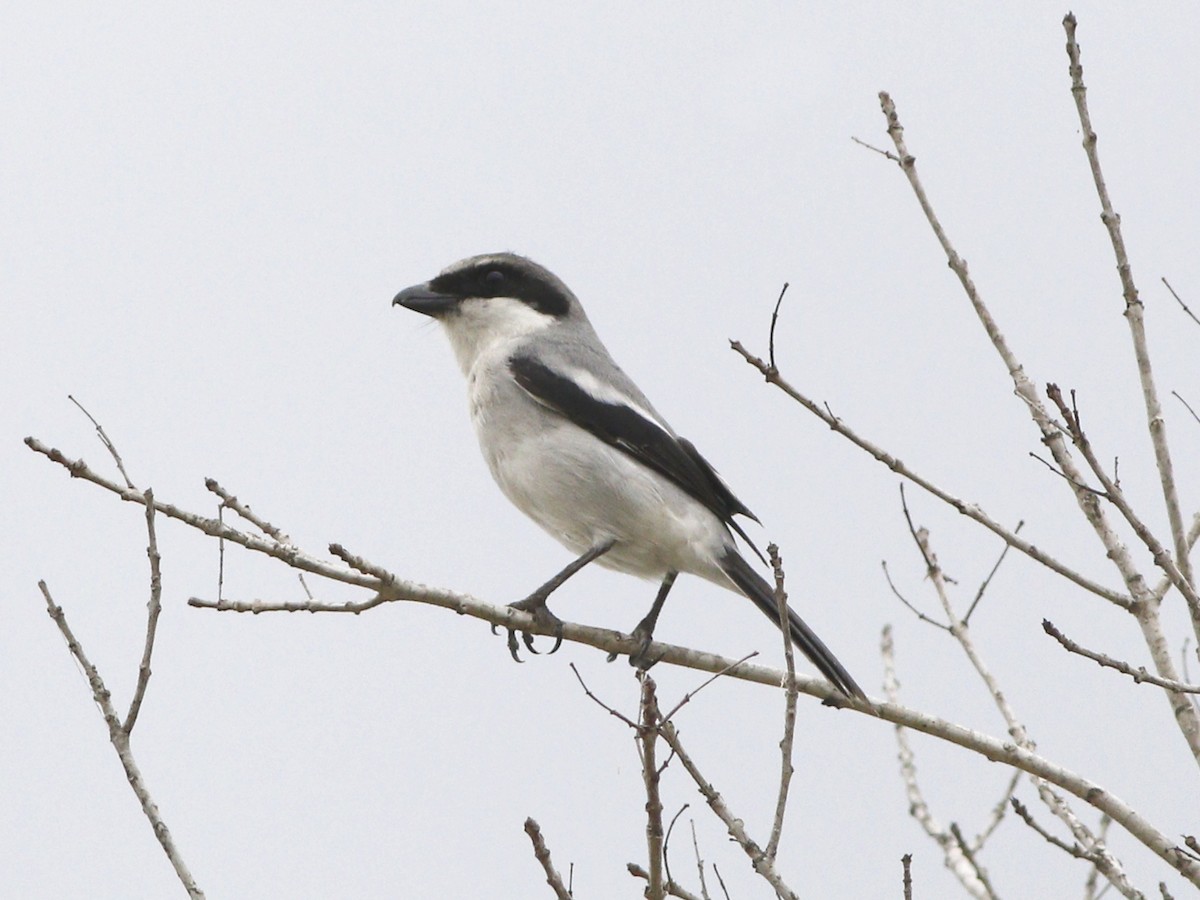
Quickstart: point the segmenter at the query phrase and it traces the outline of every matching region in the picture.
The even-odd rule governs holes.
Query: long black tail
[[[789,631],[792,642],[841,693],[849,698],[867,699],[864,692],[823,642],[796,613],[789,605]],[[772,587],[735,550],[730,549],[722,559],[721,564],[725,573],[741,592],[754,602],[757,607],[778,626],[779,612]]]

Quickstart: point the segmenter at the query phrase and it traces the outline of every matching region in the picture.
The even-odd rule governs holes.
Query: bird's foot
[[[547,595],[539,591],[522,600],[509,604],[510,608],[530,613],[538,627],[553,632],[556,642],[548,653],[553,655],[559,648],[563,640],[563,621],[547,608]],[[521,663],[516,629],[507,628],[507,645],[514,661]],[[533,644],[533,634],[527,631],[521,631],[521,639],[530,653],[539,654]],[[495,635],[497,626],[493,625],[491,630]]]
[[[628,655],[629,663],[640,671],[646,671],[661,660],[665,654],[651,655],[649,651],[653,641],[653,627],[644,618],[631,633],[630,637],[637,642],[637,647]],[[607,662],[613,662],[619,654],[615,652],[609,652]]]

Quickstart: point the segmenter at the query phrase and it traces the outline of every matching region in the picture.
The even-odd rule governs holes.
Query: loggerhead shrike
[[[471,417],[486,461],[496,482],[512,503],[579,557],[516,607],[530,613],[548,629],[562,622],[545,607],[548,594],[589,562],[661,582],[653,607],[633,632],[643,648],[630,659],[642,667],[660,609],[678,573],[690,573],[747,596],[777,625],[780,619],[773,589],[738,552],[731,529],[758,553],[733,516],[754,517],[689,441],[678,436],[608,354],[574,294],[552,272],[514,253],[479,255],[454,263],[428,282],[402,290],[392,301],[440,321],[467,381]],[[844,696],[866,699],[860,687],[815,633],[789,608],[791,640]],[[516,637],[510,630],[509,647],[518,662]]]

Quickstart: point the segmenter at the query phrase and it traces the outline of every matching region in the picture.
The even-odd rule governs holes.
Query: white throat
[[[478,360],[497,351],[504,352],[510,344],[526,336],[551,326],[556,321],[554,317],[538,311],[521,301],[511,298],[498,297],[494,298],[472,298],[462,301],[456,310],[441,320],[460,368],[468,376]]]

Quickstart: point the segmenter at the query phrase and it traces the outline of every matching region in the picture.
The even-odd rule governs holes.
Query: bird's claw
[[[520,601],[509,604],[510,608],[528,612],[540,628],[552,631],[556,641],[547,655],[555,653],[560,647],[563,641],[563,621],[548,609],[545,596],[535,594]],[[516,629],[507,628],[507,646],[514,661],[518,663],[524,662],[519,655],[519,648]],[[520,631],[521,639],[528,651],[537,656],[541,652],[535,649],[533,641],[534,635],[527,631]],[[497,626],[493,624],[492,631],[495,635]]]
[[[637,647],[628,656],[630,665],[641,671],[646,671],[659,662],[665,656],[665,652],[654,656],[648,653],[653,641],[652,631],[644,627],[644,621],[634,629],[630,637],[637,642]],[[609,652],[607,662],[613,662],[618,656],[618,652]]]

